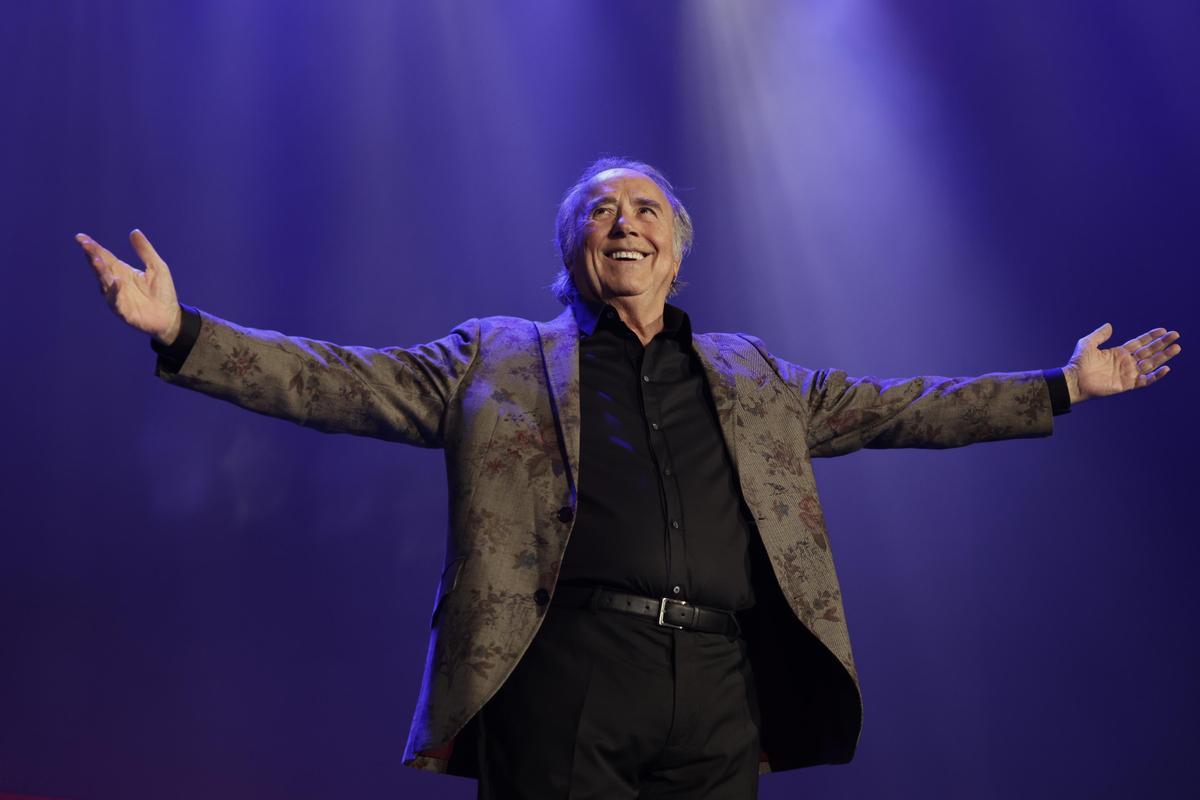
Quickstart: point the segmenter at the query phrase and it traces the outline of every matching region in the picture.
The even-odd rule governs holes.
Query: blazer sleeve
[[[284,419],[325,432],[354,434],[427,447],[443,446],[448,407],[479,354],[480,320],[472,319],[460,324],[446,337],[414,347],[375,348],[343,346],[322,341],[240,326],[201,311],[201,324],[196,342],[176,373],[157,365],[156,374],[166,382],[205,393],[258,413]]]
[[[811,457],[839,456],[863,448],[947,448],[1003,439],[1048,436],[1053,430],[1051,398],[1043,371],[991,373],[975,377],[922,376],[898,379],[852,377],[837,369],[812,370],[771,356],[760,341],[752,341],[782,380],[797,394],[806,415],[806,439]]]

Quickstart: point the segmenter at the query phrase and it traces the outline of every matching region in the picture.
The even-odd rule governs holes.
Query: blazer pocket
[[[430,622],[431,629],[436,627],[439,615],[445,600],[457,585],[466,556],[459,556],[446,565],[440,578],[436,599]]]

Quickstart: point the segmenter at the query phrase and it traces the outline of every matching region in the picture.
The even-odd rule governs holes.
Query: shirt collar
[[[617,313],[610,305],[579,298],[570,306],[581,335],[589,338],[599,325],[612,326],[614,330],[627,329]],[[692,330],[688,314],[681,309],[670,304],[666,304],[664,310],[662,334],[687,342],[691,339]],[[610,310],[612,315],[606,314]]]

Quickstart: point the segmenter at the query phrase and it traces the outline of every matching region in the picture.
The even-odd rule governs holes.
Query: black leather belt
[[[580,608],[593,608],[598,610],[615,611],[654,619],[660,626],[682,630],[717,633],[733,636],[740,635],[741,630],[734,612],[713,609],[666,597],[652,598],[596,587],[558,586],[551,604]]]

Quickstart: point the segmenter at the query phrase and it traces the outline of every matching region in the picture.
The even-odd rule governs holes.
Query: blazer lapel
[[[737,466],[736,434],[737,430],[737,388],[734,368],[723,349],[707,334],[693,334],[693,345],[704,370],[716,409],[720,428],[732,461]]]
[[[567,476],[573,501],[577,495],[576,491],[579,466],[580,424],[579,330],[572,312],[569,308],[552,321],[535,323],[538,333],[555,418],[567,465]]]
[[[551,322],[535,322],[557,427],[564,448],[571,493],[575,496],[579,470],[580,415],[579,329],[572,311],[568,308]],[[722,435],[735,466],[737,462],[737,368],[730,360],[730,355],[708,334],[694,334],[693,344],[703,367],[714,402]]]

